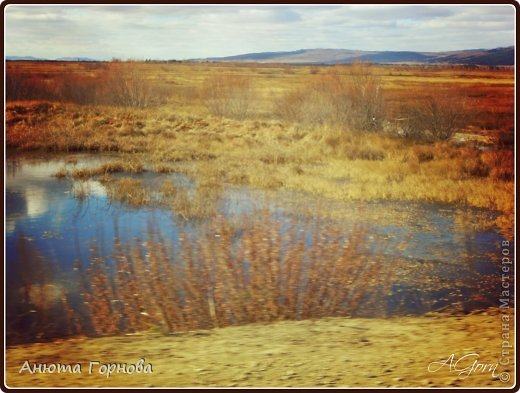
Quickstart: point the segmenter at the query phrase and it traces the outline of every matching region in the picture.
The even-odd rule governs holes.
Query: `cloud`
[[[275,6],[186,6],[166,5],[154,6],[138,5],[47,6],[9,5],[6,9],[6,54],[11,55],[30,55],[46,57],[84,56],[108,59],[112,57],[137,58],[179,59],[230,55],[249,52],[293,50],[318,47],[375,50],[409,50],[434,51],[506,46],[514,44],[514,7],[506,5],[457,6],[447,5],[433,6],[393,5]]]

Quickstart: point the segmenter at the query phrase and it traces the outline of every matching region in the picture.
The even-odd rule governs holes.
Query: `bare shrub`
[[[464,108],[465,99],[455,94],[443,93],[438,93],[417,101],[415,104],[404,106],[401,110],[402,116],[401,135],[407,138],[430,141],[450,139],[456,131],[464,126],[466,119]]]
[[[280,105],[277,105],[276,112],[280,118],[293,122],[297,122],[311,126],[330,123],[334,115],[334,103],[330,94],[323,94],[319,91],[310,88],[295,91],[287,93],[280,101]]]
[[[290,121],[309,125],[326,124],[360,130],[379,130],[384,119],[384,105],[381,80],[375,74],[370,65],[359,63],[351,66],[346,74],[335,73],[327,75],[321,74],[312,76],[303,88],[289,92],[281,97],[276,103],[275,113],[281,118]]]
[[[482,153],[481,158],[484,163],[490,168],[490,175],[494,180],[509,181],[514,180],[515,168],[514,154],[512,150],[495,150],[497,151],[490,150]]]
[[[152,104],[165,102],[172,93],[171,86],[154,85],[147,79],[143,64],[137,62],[119,63],[113,63],[89,66],[90,72],[86,74],[80,71],[72,71],[59,74],[52,74],[40,73],[29,76],[15,73],[6,75],[6,99],[10,101],[23,100],[41,100],[70,102],[83,105],[98,104],[116,105],[130,107],[143,108]]]
[[[211,114],[216,116],[234,118],[240,120],[246,118],[250,109],[252,98],[252,85],[249,78],[241,76],[219,75],[220,76],[211,77],[205,80],[201,92],[201,96],[207,108]]]
[[[371,65],[366,63],[356,62],[351,65],[348,76],[347,85],[347,93],[348,97],[351,102],[350,107],[351,112],[350,119],[352,124],[355,128],[363,130],[376,130],[380,129],[384,118],[384,104],[381,79],[375,73]]]
[[[287,92],[276,103],[274,110],[278,117],[287,121],[296,122],[310,126],[337,123],[342,123],[342,118],[347,112],[342,111],[342,105],[346,102],[342,99],[341,92],[342,81],[337,75],[320,75],[313,77],[308,81],[306,85],[299,89]]]
[[[131,107],[142,108],[149,106],[152,98],[152,89],[150,83],[139,69],[137,65],[132,63],[117,63],[110,66],[103,77],[104,81],[104,88],[101,92],[100,101],[107,100],[109,104]]]
[[[5,92],[7,101],[12,101],[21,100],[29,98],[27,92],[28,94],[28,85],[26,82],[26,80],[19,75],[12,75],[6,72],[5,83]]]
[[[43,100],[56,101],[60,99],[60,96],[53,81],[41,75],[32,75],[28,76],[15,74],[14,75],[6,74],[6,101],[27,100]]]
[[[95,104],[97,100],[98,82],[96,78],[79,75],[65,74],[61,79],[56,82],[59,93],[58,99],[61,101],[71,102],[79,104]]]

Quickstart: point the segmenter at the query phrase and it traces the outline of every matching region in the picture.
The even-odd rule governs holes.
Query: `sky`
[[[515,8],[511,5],[472,5],[468,6],[440,5],[402,5],[260,6],[190,6],[168,5],[153,6],[137,5],[95,5],[83,6],[19,5],[7,5],[4,12],[5,24],[4,42],[6,56],[32,56],[52,59],[62,57],[88,57],[102,60],[119,59],[187,59],[225,56],[256,52],[324,48],[369,50],[416,51],[440,51],[502,47],[514,45],[514,30]]]

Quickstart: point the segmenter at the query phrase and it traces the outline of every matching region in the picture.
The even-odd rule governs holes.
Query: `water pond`
[[[141,248],[146,258],[151,243],[167,244],[163,263],[178,264],[204,257],[213,264],[212,256],[229,251],[230,258],[244,261],[244,282],[250,283],[262,263],[273,268],[265,273],[277,278],[277,295],[273,298],[278,310],[290,303],[290,297],[279,287],[291,285],[291,272],[282,273],[285,265],[300,260],[298,289],[323,297],[323,301],[313,307],[295,303],[296,317],[317,316],[329,309],[333,315],[349,315],[375,317],[399,314],[419,314],[448,307],[460,308],[465,310],[498,305],[499,254],[502,237],[491,223],[495,212],[435,204],[392,202],[350,202],[333,201],[294,192],[257,190],[242,186],[222,185],[217,192],[202,193],[196,180],[182,173],[157,173],[147,170],[137,174],[114,174],[113,179],[133,177],[149,195],[149,203],[137,206],[114,197],[99,177],[75,180],[71,177],[60,178],[53,175],[63,168],[69,171],[98,166],[118,157],[82,154],[53,156],[10,154],[6,162],[5,195],[6,210],[5,227],[8,319],[24,313],[18,302],[30,302],[27,286],[37,287],[41,271],[45,272],[47,289],[50,284],[59,294],[64,287],[74,309],[84,299],[78,270],[86,271],[94,258],[104,258],[108,264],[116,264],[120,249]],[[177,198],[181,192],[184,199],[175,203],[160,203],[165,181],[174,185]],[[254,259],[255,247],[264,248],[271,259]],[[226,237],[228,231],[230,241],[223,246],[213,242]],[[208,318],[215,318],[215,305],[210,302]],[[337,307],[331,305],[341,291],[351,293],[336,301]],[[331,277],[325,284],[312,275]],[[199,214],[187,214],[193,210],[195,200]],[[343,273],[350,277],[342,282],[338,277]],[[236,312],[226,320],[238,321]],[[348,254],[337,250],[356,248]],[[219,280],[217,272],[207,280]],[[183,303],[187,302],[187,295],[179,295]],[[356,307],[342,308],[355,301]],[[353,290],[365,286],[366,292]],[[358,255],[364,262],[354,262]],[[224,246],[233,250],[223,251]]]

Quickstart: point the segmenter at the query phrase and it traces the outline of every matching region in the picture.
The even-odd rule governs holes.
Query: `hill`
[[[509,66],[514,65],[514,46],[504,48],[467,50],[443,52],[386,51],[369,51],[342,49],[303,49],[286,52],[270,52],[250,53],[224,57],[213,57],[202,59],[195,59],[195,61],[226,62],[246,62],[300,64],[347,64],[356,61],[362,61],[374,63],[437,63],[487,65],[496,66],[500,65]]]
[[[497,66],[514,66],[515,55],[514,46],[501,48],[464,50],[443,52],[392,51],[370,51],[343,49],[304,49],[289,51],[246,53],[232,56],[192,59],[188,61],[205,62],[274,63],[310,65],[314,64],[318,65],[347,64],[357,61],[384,64],[415,63],[422,64],[442,63],[453,64],[463,64]],[[52,59],[29,56],[5,56],[6,61],[60,61],[83,62],[93,62],[101,60],[85,57],[64,57]]]
[[[101,60],[85,57],[64,57],[52,59],[47,58],[43,58],[31,56],[6,56],[5,59],[7,61],[59,61],[82,62],[96,62]]]

